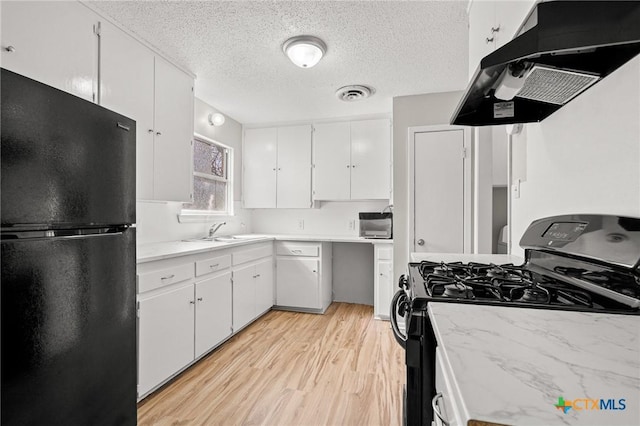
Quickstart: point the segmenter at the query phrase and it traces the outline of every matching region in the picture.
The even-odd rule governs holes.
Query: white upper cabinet
[[[100,101],[103,106],[136,120],[136,174],[137,178],[136,193],[136,199],[153,199],[154,118],[154,54],[144,46],[111,24],[103,22],[101,26],[101,53],[103,57],[101,64]]]
[[[311,204],[311,126],[307,125],[286,127],[257,129],[246,129],[244,137],[243,162],[244,208],[309,208]]]
[[[282,208],[310,208],[311,202],[311,125],[283,127],[278,128],[277,148],[277,189],[276,193],[277,207]]]
[[[2,67],[93,102],[96,91],[98,56],[98,43],[94,28],[98,21],[97,16],[82,4],[73,2],[45,1],[41,2],[19,1],[4,1],[0,3],[1,11]]]
[[[145,200],[178,201],[190,202],[192,195],[192,167],[193,103],[193,79],[108,22],[101,22],[100,103],[106,107],[136,120],[137,151],[137,198]]]
[[[276,208],[277,143],[277,128],[269,128],[267,129],[247,129],[244,136],[243,157],[243,164],[244,174],[243,179],[244,189],[243,193],[244,199],[244,204],[246,208]]]
[[[472,0],[469,12],[469,76],[471,77],[479,65],[482,58],[510,41],[514,36],[535,4],[535,0],[494,1],[490,0]]]
[[[351,199],[390,199],[391,153],[391,129],[389,119],[376,120],[356,121],[351,122]]]
[[[193,79],[157,55],[155,61],[155,114],[154,127],[155,133],[154,166],[154,199],[169,201],[184,201],[188,202],[192,200],[192,141],[194,121],[194,108]]]
[[[378,119],[336,123],[315,124],[314,143],[314,200],[344,200],[389,199],[391,186],[391,127],[389,119]]]
[[[314,141],[314,199],[325,200],[349,200],[351,196],[350,191],[351,167],[351,145],[350,122],[339,122],[337,123],[315,124]]]

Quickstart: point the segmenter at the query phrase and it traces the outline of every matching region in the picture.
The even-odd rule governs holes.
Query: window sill
[[[184,210],[179,214],[177,215],[179,223],[200,223],[215,222],[219,220],[223,217],[233,216],[233,214],[229,212],[208,212],[204,213],[195,211]]]

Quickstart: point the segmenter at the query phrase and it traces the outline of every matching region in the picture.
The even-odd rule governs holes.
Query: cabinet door
[[[383,261],[377,261],[377,268],[375,280],[375,316],[379,318],[389,318],[390,308],[393,288],[392,265],[392,261],[388,260]]]
[[[154,154],[154,199],[168,201],[180,201],[187,202],[191,201],[192,189],[192,143],[194,114],[193,79],[163,59],[155,56],[155,103],[154,126],[155,133]]]
[[[318,259],[307,259],[280,257],[277,260],[277,294],[276,292],[277,305],[281,306],[318,309],[322,308],[320,297],[319,284],[319,268],[320,264]]]
[[[495,22],[499,27],[499,31],[495,33],[495,47],[499,48],[513,39],[516,33],[535,4],[535,0],[521,0],[517,1],[502,1],[496,2],[495,11]]]
[[[366,199],[390,199],[391,161],[390,122],[387,118],[379,120],[351,121],[351,200]]]
[[[276,208],[277,144],[277,128],[270,128],[268,129],[247,129],[245,132],[243,150],[243,166],[244,204],[245,208]]]
[[[494,1],[473,1],[470,8],[469,15],[469,76],[471,79],[479,65],[481,59],[495,50],[496,40],[491,30],[496,25],[495,18],[495,10],[496,6]]]
[[[194,286],[190,285],[170,291],[140,301],[138,327],[138,373],[139,395],[146,393],[175,373],[194,359]]]
[[[311,208],[311,125],[283,127],[277,129],[277,208]]]
[[[48,1],[34,2],[9,1],[0,3],[1,11],[2,67],[93,102],[97,77],[97,40],[93,27],[98,21],[97,15],[78,2],[52,2]],[[11,52],[5,49],[11,45],[15,50]]]
[[[222,275],[198,282],[195,285],[196,308],[195,317],[195,358],[199,357],[221,342],[231,334],[232,330],[232,294],[231,271]]]
[[[350,200],[351,163],[350,140],[350,124],[346,122],[335,123],[315,124],[313,151],[314,175],[313,184],[314,192],[313,199],[318,200]]]
[[[273,306],[274,300],[273,264],[272,257],[265,260],[255,265],[256,271],[256,316],[261,314],[269,309]]]
[[[251,265],[233,271],[233,328],[234,332],[238,330],[255,318],[256,305],[255,274],[255,266]]]
[[[105,107],[136,120],[136,199],[153,199],[153,180],[154,144],[153,118],[154,106],[154,56],[151,51],[116,27],[106,22],[101,22],[100,104]]]

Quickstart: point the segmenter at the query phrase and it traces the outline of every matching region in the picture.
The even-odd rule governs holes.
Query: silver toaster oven
[[[383,213],[377,212],[359,212],[359,233],[360,237],[375,239],[392,239],[392,212],[387,212]]]

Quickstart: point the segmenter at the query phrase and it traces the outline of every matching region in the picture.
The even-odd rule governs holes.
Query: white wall
[[[409,256],[409,179],[408,128],[417,126],[449,124],[450,118],[461,97],[464,92],[445,92],[429,94],[395,97],[393,101],[393,180],[394,214],[394,278],[405,272]]]
[[[313,235],[317,234],[343,236],[355,236],[359,235],[358,220],[358,213],[362,211],[380,211],[388,205],[388,201],[352,201],[350,202],[321,202],[319,208],[309,209],[253,209],[251,217],[253,232],[258,233],[285,234],[308,234]],[[355,221],[354,229],[349,229],[349,221]],[[304,228],[300,229],[298,225],[300,221],[304,221]]]
[[[221,112],[197,98],[195,98],[195,118],[194,126],[195,132],[234,148],[234,198],[235,216],[218,216],[212,221],[219,222],[226,221],[227,225],[220,229],[220,234],[233,233],[251,233],[251,216],[250,211],[242,209],[240,201],[241,197],[241,171],[242,125],[227,115],[224,125],[217,127],[210,126],[208,122],[208,115],[213,112]],[[182,203],[176,202],[146,202],[138,201],[137,206],[137,238],[138,244],[176,240],[204,236],[212,223],[179,223],[177,217],[182,207]]]
[[[539,124],[527,124],[522,134],[515,137],[513,144],[513,169],[514,179],[521,178],[520,199],[512,199],[513,246],[511,252],[522,256],[523,252],[518,243],[526,227],[535,219],[551,215],[581,213],[604,213],[640,217],[640,57],[637,57]]]

